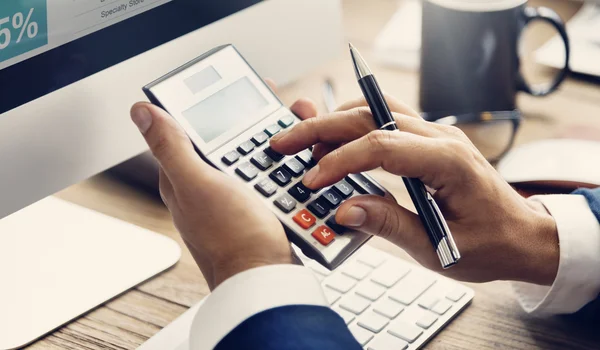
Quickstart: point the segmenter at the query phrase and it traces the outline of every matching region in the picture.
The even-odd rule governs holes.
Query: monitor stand
[[[0,221],[0,349],[16,349],[28,344],[66,323],[172,266],[179,260],[181,253],[180,246],[170,238],[56,198],[48,197]]]

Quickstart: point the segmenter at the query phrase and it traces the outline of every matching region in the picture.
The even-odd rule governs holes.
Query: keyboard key
[[[326,277],[331,275],[331,271],[320,264],[313,261],[314,260],[309,260],[309,266],[313,271]]]
[[[223,163],[224,163],[227,165],[231,165],[238,161],[241,155],[236,151],[235,150],[225,154],[222,158]]]
[[[258,175],[259,171],[258,167],[257,169],[252,163],[246,162],[241,164],[240,164],[236,170],[236,173],[241,176],[244,180],[249,181],[253,179]]]
[[[452,305],[453,304],[449,301],[444,299],[436,303],[431,310],[439,315],[443,315],[449,310]]]
[[[357,280],[361,280],[365,278],[372,270],[372,269],[365,265],[354,262],[349,262],[345,264],[344,265],[342,269],[342,273],[348,276]]]
[[[350,326],[349,325],[349,329],[352,334],[360,345],[363,346],[367,344],[374,336],[375,335],[371,332],[355,324]]]
[[[338,307],[334,307],[333,310],[343,319],[346,324],[347,325],[351,323],[355,318],[355,315],[345,310]]]
[[[268,198],[269,197],[276,193],[277,189],[277,185],[271,180],[267,178],[265,178],[256,183],[254,187],[257,190],[264,196]]]
[[[258,152],[251,158],[251,162],[258,168],[263,171],[266,170],[272,166],[273,162],[273,160],[268,157],[264,152]]]
[[[307,201],[311,196],[311,190],[302,184],[302,182],[298,182],[289,188],[288,193],[294,197],[297,201],[303,203]]]
[[[255,147],[255,145],[252,141],[248,140],[250,141],[245,141],[245,142],[238,146],[237,151],[243,155],[246,155],[253,151]]]
[[[313,237],[320,243],[325,246],[326,246],[334,240],[335,236],[334,232],[326,226],[322,225],[317,228],[312,234]]]
[[[307,229],[311,227],[315,224],[316,220],[316,218],[305,209],[303,209],[297,213],[293,218],[294,222],[295,222],[301,227],[304,229]]]
[[[416,321],[416,324],[421,327],[425,329],[429,329],[436,321],[437,320],[437,316],[436,315],[432,313],[427,311]]]
[[[270,147],[269,147],[265,149],[264,148],[264,153],[268,156],[274,161],[277,162],[284,158],[285,156],[282,154],[275,151]]]
[[[272,124],[265,129],[265,132],[271,137],[280,132],[282,129],[279,125],[275,124]]]
[[[343,235],[348,230],[347,228],[343,226],[338,224],[335,219],[335,213],[326,221],[326,225],[330,227],[333,231],[339,235]]]
[[[302,162],[302,164],[306,167],[313,167],[316,163],[312,157],[312,153],[309,149],[305,149],[307,150],[302,151],[296,155],[296,159],[297,159]]]
[[[320,197],[327,201],[330,207],[331,208],[335,208],[341,203],[342,199],[342,197],[335,191],[331,189],[329,189]]]
[[[388,333],[400,338],[410,343],[414,342],[422,333],[422,329],[415,325],[400,321],[394,321],[388,329]]]
[[[333,305],[336,301],[338,301],[342,295],[342,294],[338,292],[328,288],[324,288],[323,290],[326,298],[329,304],[329,305]]]
[[[462,288],[456,288],[446,295],[446,298],[454,302],[458,302],[466,293]]]
[[[368,179],[362,174],[351,174],[346,177],[346,181],[348,181],[356,190],[362,194],[372,194],[381,196],[385,196],[385,192]]]
[[[408,347],[408,343],[398,338],[387,333],[384,333],[380,335],[368,345],[367,350],[404,350]]]
[[[290,172],[294,177],[298,177],[302,175],[305,169],[305,167],[300,161],[295,158],[291,158],[291,159],[287,161],[284,165],[284,168]]]
[[[388,298],[385,298],[375,305],[374,311],[390,319],[393,319],[399,315],[404,309],[403,305],[392,300]]]
[[[347,295],[340,301],[339,305],[340,307],[357,315],[359,315],[367,309],[370,305],[370,301],[361,297],[354,295]]]
[[[354,188],[347,181],[343,180],[334,185],[333,188],[345,199],[346,199],[351,196],[354,191]]]
[[[270,174],[269,177],[273,180],[279,185],[281,186],[285,186],[291,182],[291,174],[281,167],[279,167]]]
[[[335,290],[341,293],[346,293],[356,285],[356,281],[348,277],[339,274],[326,278],[325,286]]]
[[[314,201],[309,204],[308,204],[307,208],[314,214],[319,218],[323,218],[329,213],[330,209],[327,201],[325,200],[321,197],[319,197]]]
[[[425,309],[429,309],[428,310],[432,309],[435,304],[439,301],[438,297],[434,295],[426,295],[419,299],[418,305]]]
[[[408,277],[401,280],[391,291],[390,289],[389,297],[394,300],[404,304],[409,305],[419,296],[426,291],[429,287],[435,283],[435,281],[432,277],[423,275],[416,273],[410,273]]]
[[[294,123],[296,118],[292,115],[288,115],[283,117],[278,121],[278,123],[282,128],[286,128],[290,126]]]
[[[377,254],[369,252],[362,252],[359,256],[357,260],[362,263],[363,263],[371,267],[376,268],[380,266],[381,264],[385,262],[385,258],[380,254]]]
[[[372,301],[375,301],[381,297],[385,293],[386,289],[378,285],[368,281],[359,284],[355,291],[356,294],[361,296]]]
[[[259,132],[252,137],[251,140],[256,146],[259,146],[263,144],[268,140],[269,136],[264,132]]]
[[[409,268],[403,266],[399,266],[395,264],[388,263],[388,264],[382,266],[375,270],[371,276],[372,281],[381,285],[387,288],[390,288],[409,272]]]
[[[281,210],[285,213],[289,213],[290,212],[295,208],[297,203],[296,202],[293,198],[286,193],[277,198],[274,202],[275,205]]]
[[[388,319],[372,311],[368,311],[368,312],[361,316],[357,323],[358,325],[371,331],[371,332],[378,333],[389,323]]]

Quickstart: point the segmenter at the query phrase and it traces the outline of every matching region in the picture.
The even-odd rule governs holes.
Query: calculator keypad
[[[361,174],[352,174],[332,186],[323,189],[311,190],[302,184],[302,177],[308,169],[315,166],[316,162],[313,158],[311,149],[304,150],[293,156],[286,156],[275,151],[268,145],[268,139],[285,128],[290,128],[296,122],[296,117],[291,114],[286,114],[277,120],[267,125],[233,150],[223,155],[221,159],[224,165],[231,166],[241,178],[250,183],[262,197],[267,198],[283,214],[289,214],[292,223],[290,227],[299,235],[312,242],[318,249],[329,248],[337,238],[349,242],[348,228],[340,225],[335,221],[335,210],[346,200],[357,194],[371,194],[384,195],[383,191],[367,178]]]

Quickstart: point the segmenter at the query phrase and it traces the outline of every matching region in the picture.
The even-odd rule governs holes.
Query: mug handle
[[[570,45],[566,30],[564,23],[558,14],[552,10],[546,7],[539,7],[537,8],[529,7],[524,8],[525,24],[526,26],[535,20],[540,20],[549,23],[557,30],[563,41],[565,48],[565,65],[557,74],[549,85],[545,84],[541,84],[533,86],[527,83],[521,74],[519,74],[518,89],[534,96],[545,96],[556,90],[556,89],[562,82],[570,71],[569,67],[570,55]]]

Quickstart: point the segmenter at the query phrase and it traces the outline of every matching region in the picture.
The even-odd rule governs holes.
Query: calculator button
[[[282,128],[286,128],[290,126],[294,123],[295,119],[296,118],[292,115],[287,115],[279,120],[278,123]]]
[[[291,175],[288,171],[281,167],[280,167],[275,170],[269,175],[271,179],[273,179],[278,185],[283,186],[284,186],[291,182]]]
[[[289,213],[290,212],[295,208],[297,203],[296,202],[291,196],[286,193],[277,198],[274,202],[275,205],[281,210],[285,213]]]
[[[231,165],[238,161],[240,157],[240,155],[236,150],[229,152],[222,157],[222,161],[227,165]]]
[[[365,177],[364,175],[360,174],[350,174],[346,179],[356,190],[362,194],[372,194],[382,196],[386,193],[382,190],[372,182]]]
[[[332,230],[331,230],[326,226],[322,225],[317,228],[312,234],[313,237],[320,243],[325,246],[332,242],[335,237],[335,235]]]
[[[268,140],[269,136],[264,132],[259,132],[252,137],[251,141],[257,146],[259,146],[263,144]]]
[[[271,137],[280,132],[282,129],[279,125],[275,124],[268,126],[265,130],[269,137]]]
[[[236,173],[241,176],[244,180],[249,181],[253,179],[258,175],[259,171],[255,166],[248,162],[247,162],[240,164],[240,166],[236,169]]]
[[[311,195],[311,191],[300,182],[297,183],[288,189],[288,193],[294,197],[297,201],[303,203],[307,201],[310,197]]]
[[[333,188],[345,199],[346,199],[351,196],[354,191],[354,188],[347,181],[343,180],[334,185]]]
[[[266,178],[262,180],[261,180],[255,184],[254,188],[260,192],[260,193],[266,197],[269,197],[273,195],[277,190],[277,185],[271,180],[267,178]]]
[[[296,155],[296,159],[298,159],[303,165],[307,167],[311,167],[314,166],[314,161],[312,157],[312,153],[309,149],[305,149],[307,150],[302,151]]]
[[[252,141],[248,140],[250,141],[245,141],[245,142],[238,146],[237,150],[243,155],[246,155],[250,153],[255,148],[255,144]]]
[[[298,177],[303,174],[305,167],[300,161],[294,158],[292,158],[284,164],[284,168],[290,172],[294,177]]]
[[[335,208],[341,203],[342,199],[342,198],[337,192],[332,189],[328,189],[320,198],[324,198],[328,203],[331,208]]]
[[[329,205],[328,205],[326,200],[325,200],[321,197],[319,197],[319,198],[309,204],[308,204],[307,208],[319,218],[323,218],[328,214],[330,210]]]
[[[276,162],[277,162],[284,158],[285,156],[275,151],[270,147],[269,147],[265,149],[264,150],[265,154],[266,154],[272,159]]]
[[[294,221],[301,227],[305,229],[307,229],[314,225],[316,221],[316,218],[305,209],[303,209],[297,213],[293,218]]]
[[[273,160],[267,156],[264,152],[258,152],[252,157],[251,161],[255,166],[261,170],[266,170],[273,165]]]
[[[327,226],[328,226],[336,233],[340,235],[343,235],[349,229],[337,223],[335,219],[335,215],[334,213],[326,222]]]

